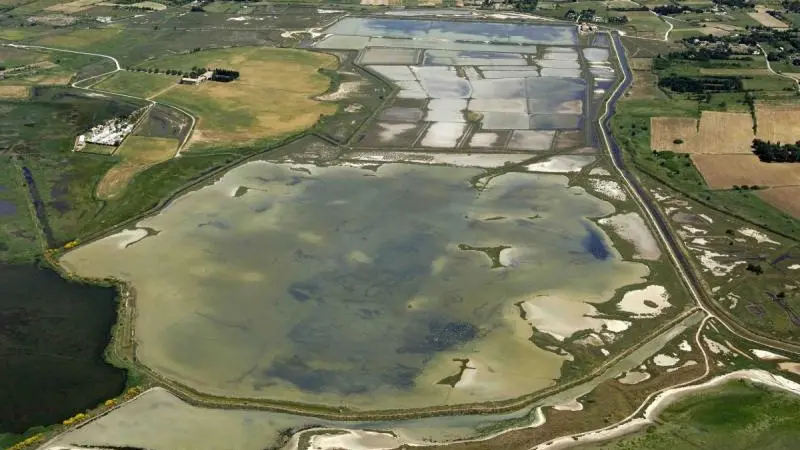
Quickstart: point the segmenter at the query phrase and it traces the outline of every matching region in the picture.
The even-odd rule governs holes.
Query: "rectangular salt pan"
[[[421,142],[421,146],[425,147],[444,148],[454,148],[466,129],[467,124],[463,123],[436,122],[431,125],[426,132]]]
[[[401,64],[418,64],[421,53],[420,49],[404,48],[367,48],[362,55],[360,61],[361,64],[390,64],[394,65]]]
[[[350,17],[341,20],[325,31],[330,34],[364,36],[376,36],[400,38],[428,39],[446,41],[502,42],[506,43],[572,45],[577,44],[577,30],[572,26],[535,25],[507,23],[463,22],[452,22],[441,20],[409,20],[378,18],[358,18]]]
[[[485,79],[496,79],[519,78],[536,77],[540,76],[539,71],[535,69],[531,70],[521,71],[504,71],[484,70],[483,73]]]
[[[424,65],[452,65],[461,66],[484,65],[510,65],[523,66],[528,65],[526,61],[520,54],[508,53],[502,53],[479,51],[463,51],[441,50],[426,50],[424,58]]]
[[[549,150],[554,139],[555,132],[553,131],[514,130],[508,145],[508,149],[517,150],[527,150],[538,151]]]
[[[481,121],[482,129],[506,130],[510,129],[517,130],[530,128],[530,119],[528,115],[523,113],[503,112],[482,112],[483,117]]]

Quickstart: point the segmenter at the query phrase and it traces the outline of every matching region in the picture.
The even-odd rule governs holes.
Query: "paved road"
[[[626,166],[623,153],[611,131],[610,120],[615,111],[616,103],[631,84],[633,79],[619,34],[611,32],[611,39],[624,77],[622,82],[612,94],[607,103],[605,113],[598,120],[605,145],[611,156],[613,164],[626,183],[636,201],[642,208],[675,265],[684,283],[695,301],[709,316],[714,317],[732,333],[742,338],[770,348],[792,353],[800,354],[800,345],[787,343],[753,333],[734,320],[708,297],[698,276],[691,263],[682,250],[682,246],[675,236],[666,218],[636,177]]]

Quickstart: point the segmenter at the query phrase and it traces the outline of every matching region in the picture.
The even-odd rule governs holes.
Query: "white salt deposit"
[[[710,224],[714,222],[712,218],[705,214],[698,214],[698,216],[702,218],[708,222]]]
[[[780,245],[780,243],[775,241],[771,239],[765,234],[761,232],[754,229],[748,228],[743,228],[738,231],[739,233],[748,237],[755,239],[759,243],[770,243]]]
[[[735,266],[746,264],[746,261],[736,261],[724,264],[715,259],[718,258],[728,257],[728,256],[705,249],[703,249],[699,257],[702,266],[714,275],[719,277],[728,275],[737,267]]]
[[[794,264],[787,267],[789,268],[787,269],[792,270],[796,270],[800,269],[800,264]]]
[[[604,356],[609,356],[611,352],[604,348],[601,348],[600,351]]]
[[[631,322],[613,319],[598,318],[599,313],[595,307],[586,303],[566,300],[554,295],[540,295],[531,300],[520,303],[527,321],[539,331],[550,335],[561,342],[576,332],[583,330],[592,330],[599,333],[605,329],[613,333],[619,333],[630,328]]]
[[[379,129],[380,129],[378,133],[379,137],[382,142],[390,142],[394,140],[402,134],[415,128],[417,126],[414,124],[408,124],[386,123],[378,123]]]
[[[637,318],[649,318],[658,316],[667,308],[671,306],[669,299],[669,295],[665,287],[658,285],[651,285],[642,289],[634,290],[625,293],[621,301],[617,304],[617,308],[632,315]]]
[[[397,448],[403,444],[403,440],[392,433],[386,432],[378,432],[362,430],[341,430],[341,434],[316,434],[310,437],[308,450],[333,450],[337,449],[360,450],[387,450]]]
[[[670,373],[687,367],[693,366],[698,364],[697,361],[691,360],[689,360],[685,362],[685,363],[678,367],[675,367],[667,369],[666,372]]]
[[[597,221],[601,225],[611,227],[613,231],[623,239],[634,245],[635,251],[634,258],[649,260],[655,260],[659,259],[661,255],[661,251],[657,242],[641,216],[635,212],[630,212],[600,219]]]
[[[699,245],[706,245],[708,244],[708,240],[704,238],[696,238],[692,240],[691,243]]]
[[[475,148],[483,148],[492,147],[498,141],[499,137],[496,133],[485,132],[474,133],[470,140],[469,146]]]
[[[696,228],[689,225],[683,225],[682,228],[689,232],[689,233],[693,235],[697,235],[698,234],[703,235],[707,234],[707,231],[702,229]]]
[[[385,162],[406,162],[422,164],[434,164],[451,165],[461,167],[469,167],[494,168],[501,167],[509,163],[518,163],[529,158],[529,155],[519,154],[472,154],[450,153],[404,152],[355,152],[347,154],[348,159],[360,161]]]
[[[517,267],[520,262],[518,253],[516,249],[512,248],[508,248],[500,250],[498,257],[498,262],[503,266],[509,268]]]
[[[715,354],[728,354],[733,352],[730,349],[723,345],[711,339],[706,336],[703,336],[703,340],[710,351]]]
[[[762,360],[784,360],[789,359],[782,355],[771,352],[766,350],[756,349],[749,350],[758,358]]]
[[[690,344],[689,344],[687,340],[683,340],[678,346],[681,351],[688,352],[692,350],[692,348]]]
[[[534,172],[563,173],[567,173],[578,172],[585,166],[592,163],[595,158],[591,156],[567,155],[561,155],[548,158],[546,160],[527,165],[527,170]]]
[[[124,249],[128,246],[133,244],[147,237],[148,233],[147,229],[138,228],[133,229],[127,229],[114,235],[113,239],[118,241],[117,244],[118,248]]]
[[[451,148],[456,146],[460,138],[463,134],[467,125],[466,123],[442,122],[436,122],[429,127],[421,142],[421,146],[428,147]]]
[[[664,194],[657,190],[652,190],[651,192],[654,197],[655,197],[657,201],[663,201],[667,200],[671,198],[670,196]]]
[[[583,405],[576,399],[557,405],[553,406],[554,409],[562,411],[579,411],[583,410]]]
[[[610,176],[611,174],[609,171],[604,168],[600,167],[597,167],[590,170],[589,175],[596,176]]]
[[[356,93],[360,90],[361,86],[366,84],[366,82],[361,80],[356,81],[348,81],[340,83],[336,91],[328,94],[322,95],[317,97],[318,100],[327,101],[336,101],[344,99],[350,96],[351,94]]]
[[[627,200],[627,195],[624,189],[614,180],[594,179],[590,179],[589,182],[594,191],[613,200],[623,201]]]
[[[607,329],[612,332],[617,333],[622,332],[626,330],[631,327],[631,322],[621,320],[611,319],[605,319],[605,324]]]
[[[659,354],[653,358],[653,362],[658,366],[663,367],[671,367],[677,364],[681,360],[673,355]]]

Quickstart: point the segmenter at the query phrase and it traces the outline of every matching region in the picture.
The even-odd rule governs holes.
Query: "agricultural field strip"
[[[655,228],[659,237],[664,245],[684,281],[689,288],[698,306],[707,314],[699,326],[695,336],[695,342],[703,353],[705,368],[704,374],[694,379],[655,392],[649,395],[633,413],[621,421],[603,428],[588,432],[579,433],[559,438],[558,441],[578,442],[585,440],[599,440],[593,435],[608,433],[608,438],[617,436],[615,431],[625,435],[624,428],[634,420],[644,411],[648,409],[651,402],[658,396],[668,391],[687,386],[702,380],[710,373],[710,361],[707,352],[700,339],[702,331],[709,320],[715,319],[730,332],[740,338],[776,349],[787,350],[782,348],[743,336],[735,330],[726,322],[716,315],[701,301],[694,284],[687,274],[677,258],[677,251],[666,237],[665,232],[659,227],[651,208],[656,208],[644,200],[635,188],[634,183],[627,175],[615,157],[608,136],[609,131],[604,125],[603,121],[608,114],[610,105],[618,99],[620,93],[627,88],[626,84],[629,80],[629,71],[625,70],[620,53],[620,46],[616,39],[611,39],[614,43],[616,57],[623,73],[623,80],[612,93],[606,103],[603,115],[598,119],[605,146],[615,168],[625,181],[634,198],[642,207],[645,211],[651,227]],[[538,450],[549,446],[552,442],[535,446],[530,450]]]
[[[106,93],[134,99],[149,102],[149,109],[158,104],[160,104],[178,111],[191,119],[189,129],[181,143],[180,143],[174,156],[176,157],[180,156],[182,150],[189,140],[196,125],[196,118],[192,114],[181,108],[171,104],[157,102],[148,98],[144,98],[116,92],[106,91],[92,88],[92,85],[84,87],[78,85],[81,83],[116,73],[123,70],[120,65],[117,59],[109,55],[94,53],[69,50],[50,47],[13,44],[4,44],[15,48],[28,48],[39,49],[102,57],[110,60],[117,66],[114,70],[73,82],[71,85],[74,88],[86,90],[92,92]]]

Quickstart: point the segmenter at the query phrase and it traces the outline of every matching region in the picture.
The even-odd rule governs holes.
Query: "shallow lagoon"
[[[566,176],[509,173],[492,179],[480,194],[467,181],[482,174],[478,169],[387,164],[374,171],[350,167],[295,166],[258,161],[235,168],[214,184],[181,197],[157,215],[139,223],[151,233],[121,233],[67,253],[62,263],[80,274],[95,277],[115,276],[132,282],[137,292],[139,356],[144,363],[199,390],[216,394],[259,397],[377,409],[498,400],[519,396],[554,384],[564,357],[538,348],[528,340],[533,332],[514,304],[546,292],[571,301],[605,301],[617,287],[641,281],[647,266],[622,261],[606,242],[607,255],[597,259],[596,235],[607,242],[601,230],[585,219],[613,213],[612,206],[568,185]],[[459,373],[460,363],[453,358],[469,359],[477,371],[454,387],[438,382]],[[491,254],[502,246],[514,248],[515,259],[503,268]]]

